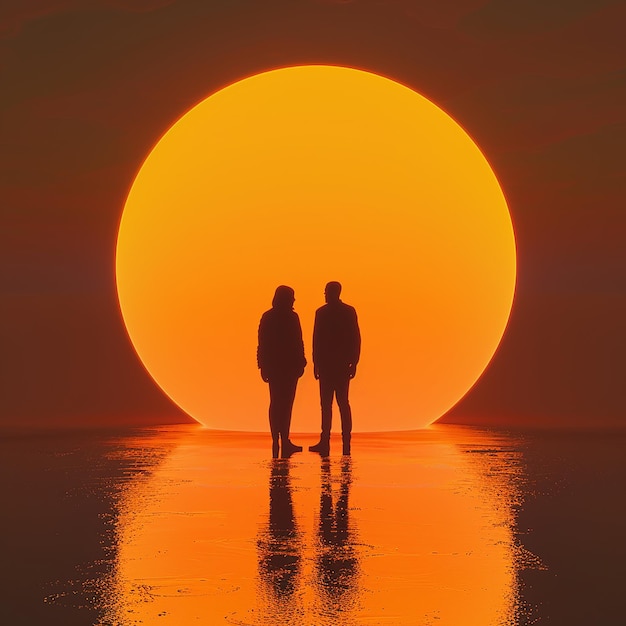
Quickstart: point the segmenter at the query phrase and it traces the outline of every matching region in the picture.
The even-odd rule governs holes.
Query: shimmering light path
[[[268,434],[218,433],[190,425],[110,433],[95,432],[6,434],[0,440],[0,489],[5,499],[0,524],[4,567],[0,573],[0,623],[76,626],[157,624],[322,625],[338,624],[522,626],[532,624],[621,624],[623,601],[621,566],[626,556],[623,539],[626,502],[625,436],[614,433],[492,433],[469,428],[438,426],[412,433],[354,436],[352,458],[342,457],[336,441],[328,460],[307,452],[284,460],[271,460]],[[306,446],[313,437],[293,437]]]
[[[218,433],[186,428],[160,431],[160,438],[176,440],[170,453],[150,475],[131,483],[122,495],[115,569],[103,623],[128,624],[149,623],[178,624],[191,622],[245,624],[443,624],[508,624],[516,609],[515,548],[511,531],[512,509],[516,496],[509,455],[505,455],[506,469],[500,459],[485,459],[499,443],[492,437],[473,437],[470,455],[458,429],[432,429],[412,433],[355,437],[353,457],[341,457],[338,444],[328,459],[307,452],[285,460],[268,459],[268,436]],[[304,445],[314,441],[300,437]]]

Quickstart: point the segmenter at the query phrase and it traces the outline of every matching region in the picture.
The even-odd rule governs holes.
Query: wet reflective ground
[[[314,625],[337,624],[478,625],[539,624],[616,626],[624,623],[623,568],[626,561],[626,436],[613,434],[509,433],[443,425],[414,433],[354,436],[352,457],[342,457],[336,442],[327,460],[308,452],[272,461],[268,435],[216,433],[187,425],[120,432],[4,435],[0,442],[0,483],[2,490],[0,624],[267,624]],[[308,446],[314,437],[293,437]]]

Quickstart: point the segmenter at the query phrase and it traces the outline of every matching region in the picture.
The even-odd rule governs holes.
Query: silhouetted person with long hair
[[[360,355],[361,339],[356,311],[353,307],[342,302],[340,296],[342,287],[340,283],[333,281],[327,284],[324,292],[326,304],[316,311],[313,335],[313,357],[315,378],[319,380],[321,408],[321,434],[319,443],[309,447],[310,451],[317,452],[324,456],[329,455],[333,399],[336,398],[340,413],[342,429],[343,449],[344,456],[350,454],[352,423],[352,415],[348,397],[350,380],[355,376]]]
[[[302,376],[307,362],[305,357],[300,319],[293,309],[295,299],[294,290],[290,287],[282,285],[276,289],[272,304],[272,308],[264,313],[260,321],[258,334],[257,362],[263,380],[269,384],[270,397],[269,418],[272,441],[272,452],[274,457],[278,456],[280,439],[282,457],[287,457],[293,453],[302,451],[302,447],[293,444],[289,439],[292,410],[298,379]]]

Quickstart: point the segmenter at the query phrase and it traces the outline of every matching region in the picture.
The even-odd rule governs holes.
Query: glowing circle
[[[516,273],[515,241],[509,212],[500,186],[486,159],[465,131],[441,109],[412,90],[386,78],[356,69],[326,66],[301,66],[266,72],[228,86],[191,109],[166,132],[144,162],[128,196],[120,224],[116,258],[117,287],[123,319],[139,357],[160,387],[191,416],[213,429],[266,430],[268,392],[257,371],[255,356],[259,317],[269,306],[277,284],[293,286],[309,361],[314,310],[323,304],[323,288],[329,279],[343,283],[343,299],[357,308],[363,339],[362,359],[351,389],[355,430],[369,431],[418,428],[431,423],[453,406],[475,383],[491,359],[505,330],[512,304]],[[319,430],[318,394],[310,362],[296,396],[292,432]]]

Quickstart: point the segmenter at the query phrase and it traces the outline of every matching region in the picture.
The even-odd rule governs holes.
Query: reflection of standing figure
[[[352,424],[352,416],[348,396],[350,379],[354,378],[360,355],[361,339],[356,311],[353,307],[342,302],[340,296],[342,287],[340,283],[334,281],[327,284],[325,290],[326,304],[316,311],[313,338],[314,377],[319,380],[321,408],[321,432],[320,441],[308,449],[325,456],[329,454],[333,398],[336,397],[340,412],[344,455],[350,454],[350,447]]]
[[[358,561],[354,548],[354,537],[349,521],[349,492],[351,481],[351,459],[345,456],[341,462],[341,473],[339,495],[335,504],[333,502],[330,459],[326,457],[321,460],[321,488],[317,554],[316,558],[317,582],[324,606],[338,614],[345,613],[355,601],[358,591],[356,584],[356,577],[358,570]]]
[[[302,451],[302,447],[294,445],[289,439],[290,425],[298,378],[302,376],[306,363],[300,321],[298,316],[293,309],[295,298],[293,289],[286,286],[278,286],[272,302],[272,308],[264,313],[261,319],[258,332],[257,362],[263,380],[269,383],[270,398],[269,419],[273,444],[272,449],[274,458],[278,456],[280,436],[282,447],[282,456],[287,457],[292,453]]]
[[[289,460],[272,460],[269,488],[269,521],[267,531],[258,541],[259,574],[271,594],[269,612],[281,614],[284,609],[282,602],[290,598],[296,589],[301,566],[300,541],[294,513],[289,472]]]

